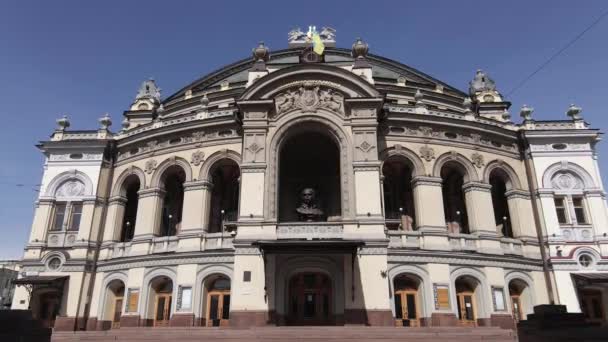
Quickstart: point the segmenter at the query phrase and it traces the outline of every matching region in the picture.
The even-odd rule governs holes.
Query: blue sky
[[[33,144],[49,137],[55,126],[55,119],[65,113],[70,116],[73,129],[97,129],[97,119],[105,112],[110,113],[117,128],[141,81],[149,77],[155,78],[166,96],[212,70],[250,55],[251,50],[261,39],[274,50],[287,48],[287,31],[296,26],[330,26],[336,28],[338,47],[349,47],[358,35],[369,43],[371,52],[405,63],[462,90],[466,89],[477,68],[486,69],[504,95],[556,51],[579,33],[608,8],[606,1],[309,1],[214,1],[10,1],[0,2],[0,107],[3,123],[0,129],[2,159],[0,170],[0,258],[20,258],[30,230],[36,193],[32,188],[41,181],[43,157]],[[538,119],[563,119],[568,105],[573,102],[582,107],[584,118],[595,127],[605,130],[608,125],[604,105],[608,92],[608,17],[600,23],[509,98],[513,104],[511,112],[518,123],[518,110],[524,102],[536,108],[534,117]],[[601,168],[608,171],[608,145],[601,143],[599,148]]]

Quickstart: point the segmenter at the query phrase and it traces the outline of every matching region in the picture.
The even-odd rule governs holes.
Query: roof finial
[[[579,114],[582,112],[582,108],[575,105],[576,104],[571,104],[568,109],[566,113],[566,114],[574,120],[581,120],[582,118],[583,117]]]
[[[63,115],[63,117],[61,118],[56,120],[56,122],[58,126],[57,130],[61,131],[65,131],[69,126],[70,128],[70,122],[67,115]]]

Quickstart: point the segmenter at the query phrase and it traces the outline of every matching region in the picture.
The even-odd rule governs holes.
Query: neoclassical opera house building
[[[396,61],[369,53],[367,44],[357,39],[350,49],[335,48],[335,31],[327,28],[320,33],[326,47],[321,55],[314,53],[301,31],[290,32],[288,49],[271,51],[261,43],[249,57],[208,74],[163,99],[154,80],[144,81],[117,131],[110,131],[111,119],[104,115],[97,130],[71,130],[68,118],[59,119],[52,137],[38,145],[45,157],[44,174],[12,308],[31,309],[35,316],[58,329],[113,329],[129,326],[151,326],[367,325],[428,326],[467,325],[512,327],[538,304],[563,303],[573,312],[583,311],[591,321],[606,322],[607,292],[608,223],[605,198],[595,152],[600,133],[583,121],[579,107],[570,106],[560,120],[542,121],[533,119],[531,106],[520,109],[521,120],[510,115],[509,105],[486,72],[477,71],[465,92]]]

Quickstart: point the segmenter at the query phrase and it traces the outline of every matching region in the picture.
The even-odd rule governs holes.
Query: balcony
[[[478,238],[472,235],[468,234],[448,234],[449,245],[453,251],[477,251],[477,242]]]
[[[517,255],[523,255],[523,252],[522,241],[516,239],[508,238],[501,238],[500,241],[502,251],[503,250],[504,254]]]

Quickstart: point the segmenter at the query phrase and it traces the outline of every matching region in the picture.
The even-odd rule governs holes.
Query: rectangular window
[[[55,210],[53,224],[51,228],[51,230],[56,231],[61,231],[63,228],[63,224],[65,216],[66,209],[67,207],[65,203],[57,203],[55,206]]]
[[[554,200],[558,222],[561,224],[567,224],[568,222],[565,203],[565,198],[561,197],[555,197]]]
[[[75,203],[77,204],[72,204],[70,217],[70,221],[69,230],[74,231],[78,231],[79,229],[82,212],[82,204],[80,203]]]
[[[580,224],[586,224],[587,222],[586,218],[585,217],[585,212],[583,202],[583,198],[581,197],[574,197],[572,198],[573,202],[573,205],[576,218],[577,222]]]

